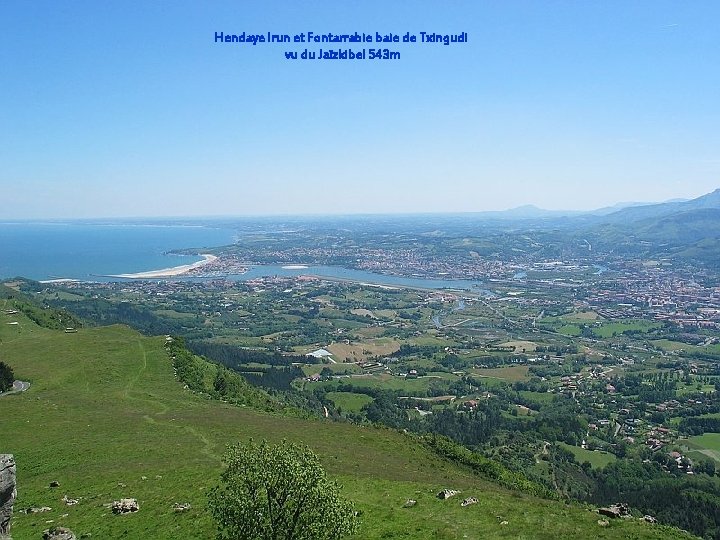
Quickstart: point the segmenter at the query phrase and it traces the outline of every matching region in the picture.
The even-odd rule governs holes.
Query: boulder
[[[649,515],[645,515],[642,519],[647,522],[653,524],[657,523],[657,519],[653,516]]]
[[[191,509],[191,504],[189,503],[175,503],[172,508],[174,512],[179,513],[187,511]]]
[[[0,454],[0,537],[9,536],[14,502],[16,495],[16,468],[14,456],[10,454]]]
[[[620,518],[629,517],[630,515],[629,507],[627,503],[617,503],[606,507],[597,509],[599,514],[614,518]]]
[[[414,506],[417,505],[417,500],[411,499],[407,499],[404,504],[403,506],[406,508],[409,508]]]
[[[137,500],[133,498],[124,498],[117,501],[112,502],[112,512],[116,514],[120,514],[133,513],[139,511],[139,506]]]
[[[27,514],[31,514],[47,512],[52,511],[51,507],[44,506],[42,507],[30,507],[25,510],[26,515]]]
[[[444,500],[456,495],[460,493],[460,491],[455,490],[446,488],[439,492],[437,495],[438,498]]]
[[[43,531],[43,540],[76,540],[76,535],[69,529],[62,527],[57,526]]]
[[[461,502],[461,506],[464,507],[474,504],[476,504],[479,502],[477,498],[473,497],[470,497],[465,499]]]
[[[63,501],[67,506],[71,506],[75,505],[79,503],[79,499],[77,499],[71,498],[66,495],[64,495],[62,499],[62,503]]]
[[[52,481],[49,483],[49,487],[52,488],[56,488],[60,486],[60,483],[57,481]]]

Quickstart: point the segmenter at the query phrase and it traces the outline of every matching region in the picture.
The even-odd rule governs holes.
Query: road
[[[3,393],[0,393],[0,397],[7,395],[19,393],[26,391],[30,387],[30,383],[28,382],[16,380],[13,385],[13,389]]]

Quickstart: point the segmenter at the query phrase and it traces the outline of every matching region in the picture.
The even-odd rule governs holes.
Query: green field
[[[631,331],[646,332],[655,328],[662,327],[661,323],[642,320],[635,321],[628,321],[617,323],[610,323],[602,324],[602,326],[593,328],[593,332],[597,337],[606,338],[620,335],[626,331]]]
[[[328,392],[325,396],[329,399],[339,408],[344,412],[359,412],[363,406],[373,401],[373,398],[365,394],[350,392]]]
[[[557,331],[558,332],[565,335],[570,336],[576,337],[581,335],[581,329],[578,325],[572,324],[567,324],[558,328]]]
[[[675,351],[684,349],[688,349],[692,347],[691,345],[684,343],[670,340],[666,339],[662,339],[658,340],[654,340],[650,343],[666,351]]]
[[[706,458],[710,458],[720,463],[720,433],[706,433],[699,436],[695,436],[680,442],[692,450],[696,450],[698,453],[703,454]]]
[[[391,430],[260,413],[190,393],[174,378],[172,365],[162,338],[147,338],[123,326],[83,329],[72,335],[40,328],[18,315],[19,326],[0,324],[0,358],[12,366],[18,378],[32,382],[26,393],[0,398],[0,449],[16,456],[18,480],[17,509],[45,505],[53,510],[39,514],[14,514],[12,531],[14,540],[36,539],[51,523],[70,527],[78,537],[148,539],[213,538],[215,527],[206,509],[206,491],[217,482],[225,444],[253,437],[275,441],[285,438],[306,443],[318,453],[330,475],[343,483],[345,495],[362,511],[362,527],[356,538],[457,539],[503,538],[532,539],[581,538],[691,538],[674,529],[646,524],[638,520],[618,520],[600,528],[597,514],[585,508],[508,491],[438,457],[418,444],[414,438]],[[141,510],[133,515],[114,516],[105,505],[122,497],[137,497]],[[441,501],[433,495],[443,488],[461,489],[464,496],[476,496],[480,503],[461,509],[458,500]],[[177,502],[190,502],[192,510],[175,514],[170,507]],[[60,501],[64,494],[81,500],[79,504],[67,507]],[[408,497],[419,501],[414,508],[402,508]],[[59,481],[60,488],[48,488],[50,481]]]
[[[596,451],[584,449],[580,447],[560,442],[559,445],[573,453],[577,462],[581,464],[586,461],[590,463],[593,468],[601,468],[610,463],[616,460],[616,456],[610,453],[602,451]]]
[[[690,352],[702,352],[714,354],[720,354],[720,344],[714,344],[706,346],[693,345],[686,343],[664,339],[651,341],[653,344],[667,351],[671,351],[684,350]]]

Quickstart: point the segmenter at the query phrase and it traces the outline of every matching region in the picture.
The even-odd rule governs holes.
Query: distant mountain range
[[[623,208],[606,215],[603,221],[613,223],[623,223],[634,222],[645,219],[662,217],[685,212],[690,212],[698,210],[715,209],[720,209],[720,189],[717,189],[710,193],[699,197],[695,199],[679,201],[669,201],[664,203],[635,206]]]
[[[660,203],[627,202],[590,211],[555,211],[545,210],[532,205],[527,205],[500,212],[482,212],[474,215],[478,218],[492,222],[513,223],[513,229],[526,227],[556,230],[558,234],[566,235],[579,246],[592,245],[595,252],[622,254],[630,256],[677,258],[695,260],[720,266],[720,188],[712,192],[691,200],[676,199]]]
[[[596,216],[579,223],[578,230],[593,237],[597,246],[612,252],[628,252],[641,253],[646,255],[697,260],[715,265],[720,264],[720,188],[715,191],[692,200],[680,201],[670,201],[665,203],[628,207],[603,216]]]
[[[674,199],[659,203],[637,202],[621,202],[614,205],[587,211],[573,210],[546,210],[531,204],[521,206],[501,211],[487,211],[475,213],[480,217],[514,219],[589,216],[616,216],[618,220],[623,220],[627,217],[634,221],[636,215],[646,217],[664,215],[683,209],[710,208],[720,208],[720,188],[713,192],[694,199]]]

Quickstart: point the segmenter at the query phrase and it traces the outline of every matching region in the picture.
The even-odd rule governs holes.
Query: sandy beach
[[[203,266],[217,259],[217,256],[209,254],[201,254],[204,260],[189,264],[158,270],[135,273],[125,274],[110,275],[106,277],[134,279],[147,279],[173,277],[180,276],[192,270]]]

